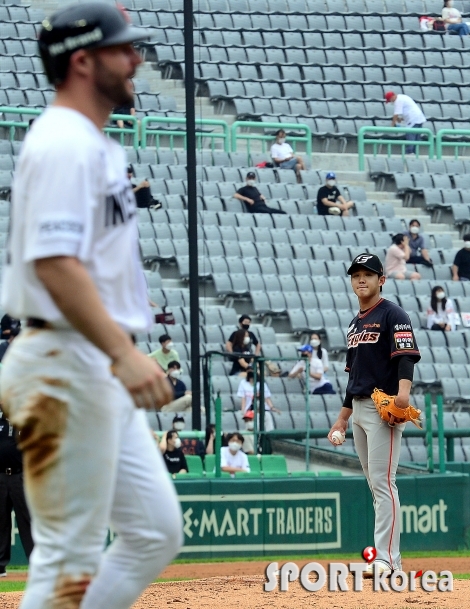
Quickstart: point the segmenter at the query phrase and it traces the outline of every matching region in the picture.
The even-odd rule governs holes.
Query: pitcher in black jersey
[[[381,297],[381,291],[385,280],[382,263],[377,256],[365,253],[356,256],[348,270],[353,290],[358,298],[360,309],[347,330],[348,351],[345,370],[350,374],[342,409],[328,436],[331,443],[334,430],[345,432],[352,414],[355,447],[373,496],[375,513],[374,545],[377,551],[376,560],[368,566],[364,576],[373,578],[374,568],[380,573],[391,574],[393,570],[401,569],[400,543],[400,507],[396,479],[402,434],[405,424],[393,421],[389,424],[381,419],[371,398],[374,388],[379,388],[388,394],[396,396],[395,404],[400,408],[407,408],[409,401],[415,363],[419,361],[420,355],[409,317],[401,307]]]

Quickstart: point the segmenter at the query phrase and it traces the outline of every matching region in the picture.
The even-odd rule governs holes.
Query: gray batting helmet
[[[39,50],[48,80],[54,85],[60,84],[66,77],[70,56],[78,49],[85,49],[101,48],[121,44],[131,43],[149,38],[151,34],[150,30],[131,26],[124,10],[104,3],[93,2],[70,5],[57,11],[49,18],[44,20],[38,39]]]

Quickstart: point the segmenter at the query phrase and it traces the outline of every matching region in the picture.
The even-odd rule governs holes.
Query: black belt
[[[41,329],[52,329],[52,325],[48,322],[42,319],[36,318],[27,318],[26,325],[27,327]]]
[[[51,323],[45,320],[38,318],[27,318],[26,326],[30,328],[43,329],[54,329]],[[131,334],[130,337],[134,344],[137,342],[135,334]]]
[[[353,395],[353,399],[358,400],[372,399],[371,398],[371,396],[369,395]]]
[[[22,471],[23,471],[21,467],[17,467],[15,468],[8,468],[0,469],[0,474],[11,475],[22,473]]]

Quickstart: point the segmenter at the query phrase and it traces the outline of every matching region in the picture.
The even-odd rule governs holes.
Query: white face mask
[[[444,299],[445,295],[445,292],[443,291],[439,292],[436,292],[436,298],[440,300]]]
[[[252,187],[256,185],[256,181],[254,180],[247,180],[247,185]]]
[[[414,226],[410,227],[410,233],[413,234],[418,234],[420,232],[420,228],[417,226]]]
[[[174,343],[171,341],[169,341],[165,346],[165,348],[169,350],[173,348],[174,347]]]
[[[326,182],[327,186],[335,186],[336,182],[336,180],[327,180]]]
[[[241,448],[241,444],[240,443],[235,441],[236,442],[229,442],[228,446],[229,446],[230,451],[234,452],[238,452]]]
[[[247,421],[245,424],[245,426],[246,430],[251,431],[254,429],[254,422],[252,421]]]
[[[251,340],[249,337],[245,337],[243,341],[243,344],[246,345],[250,344]]]
[[[175,438],[174,442],[174,446],[177,450],[178,449],[181,447],[181,439],[179,438]]]
[[[181,375],[181,370],[179,369],[175,369],[170,372],[170,376],[173,378],[179,378]]]
[[[278,144],[284,144],[285,142],[285,137],[281,137],[283,138],[278,138]]]
[[[176,422],[173,424],[173,428],[179,431],[184,429],[185,427],[185,423],[183,422]]]
[[[321,341],[318,339],[312,339],[310,342],[310,344],[312,347],[317,348],[319,346]]]

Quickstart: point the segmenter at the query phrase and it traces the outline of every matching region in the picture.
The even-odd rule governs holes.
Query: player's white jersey
[[[127,331],[136,332],[146,329],[152,324],[139,252],[135,200],[126,172],[125,153],[118,144],[104,136],[90,120],[74,110],[58,107],[47,108],[40,118],[36,120],[27,136],[18,163],[12,189],[11,224],[4,269],[2,297],[2,307],[16,318],[34,317],[47,320],[59,327],[67,327],[68,323],[35,273],[34,260],[56,256],[71,256],[80,260],[95,283],[103,303],[111,317]]]

